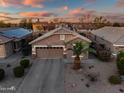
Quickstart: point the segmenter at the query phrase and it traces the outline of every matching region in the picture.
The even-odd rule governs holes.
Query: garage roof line
[[[88,42],[91,42],[89,39],[83,36],[82,36],[76,32],[71,30],[64,27],[61,27],[61,26],[53,30],[51,30],[51,31],[47,33],[42,36],[41,36],[34,40],[29,43],[30,44],[32,44],[38,41],[48,37],[52,35],[56,32],[62,29],[66,31],[68,31],[72,32],[72,34]]]

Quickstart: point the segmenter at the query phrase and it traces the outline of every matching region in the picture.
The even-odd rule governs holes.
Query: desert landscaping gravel
[[[20,65],[19,64],[19,63],[22,57],[20,54],[15,54],[15,55],[8,57],[10,58],[4,59],[0,59],[0,68],[4,69],[5,71],[5,78],[1,81],[0,82],[0,93],[16,93],[16,91],[22,82],[27,73],[28,73],[29,69],[25,70],[25,75],[24,76],[20,78],[16,78],[13,73],[13,68]]]
[[[111,85],[108,81],[109,76],[114,75],[118,74],[117,73],[117,69],[115,63],[116,62],[102,62],[96,59],[88,59],[90,60],[82,61],[82,68],[80,70],[76,71],[75,72],[72,68],[72,64],[66,64],[65,69],[65,87],[66,93],[124,93],[124,82],[121,83],[123,84],[117,85]],[[89,75],[95,75],[97,78],[97,80],[93,82],[91,82],[87,76],[87,75],[91,74]]]

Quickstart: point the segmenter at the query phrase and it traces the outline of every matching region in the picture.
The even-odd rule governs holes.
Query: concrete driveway
[[[33,64],[33,66],[28,74],[20,86],[17,90],[16,93],[64,93],[64,63],[62,59],[41,59],[37,61],[37,62]]]

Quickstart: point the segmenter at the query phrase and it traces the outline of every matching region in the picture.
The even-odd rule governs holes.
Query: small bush
[[[2,69],[0,69],[0,80],[4,80],[3,79],[5,76],[5,71]]]
[[[119,70],[122,69],[124,69],[124,59],[121,60],[117,62],[117,66]]]
[[[15,77],[20,77],[24,76],[24,68],[22,66],[18,66],[13,69],[13,70]]]
[[[107,50],[104,50],[106,49],[100,50],[98,48],[97,53],[97,55],[99,59],[106,62],[110,61],[111,57],[111,52]]]
[[[120,84],[121,82],[121,80],[119,76],[116,76],[114,75],[109,77],[109,82],[112,84]]]
[[[116,62],[118,70],[120,74],[120,75],[124,75],[124,52],[123,51],[119,51],[119,53],[117,55],[117,62]]]
[[[124,69],[120,70],[119,71],[120,75],[124,75]]]
[[[120,60],[124,59],[124,52],[123,51],[119,51],[117,55],[117,61],[122,61]]]
[[[30,63],[29,59],[23,59],[20,61],[20,65],[25,68],[29,67]]]

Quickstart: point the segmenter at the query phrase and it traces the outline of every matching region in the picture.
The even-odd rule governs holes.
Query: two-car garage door
[[[58,58],[62,58],[63,56],[63,47],[37,47],[36,49],[36,53],[38,58],[43,58],[50,59],[53,58],[51,59]]]

